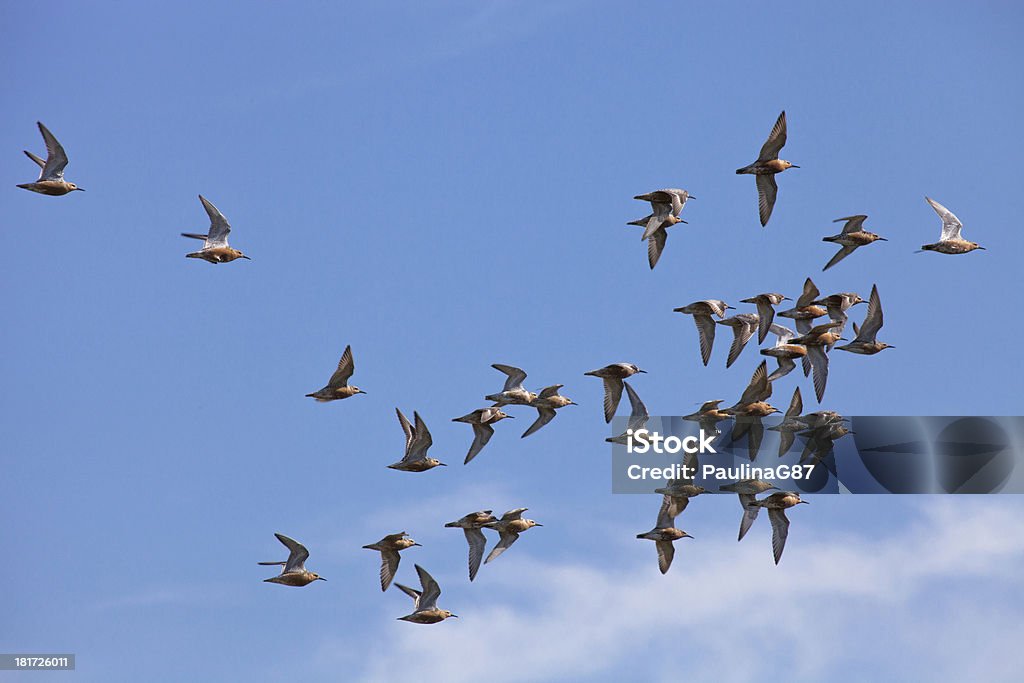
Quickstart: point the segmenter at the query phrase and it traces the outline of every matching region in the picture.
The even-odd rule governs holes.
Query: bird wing
[[[417,611],[419,606],[421,591],[412,588],[399,583],[395,583],[396,587],[397,587],[414,600],[414,611]]]
[[[542,389],[537,398],[545,399],[558,395],[558,391],[565,385],[562,384],[554,384],[546,387]]]
[[[473,424],[474,439],[463,464],[468,464],[483,448],[488,442],[494,433],[494,429],[488,424]]]
[[[289,573],[297,571],[304,571],[304,562],[308,559],[309,553],[307,549],[300,543],[280,533],[275,533],[275,537],[284,545],[289,549],[289,556],[282,573]]]
[[[656,528],[672,528],[675,524],[675,519],[682,511],[685,506],[684,502],[681,506],[679,500],[686,501],[686,498],[679,499],[667,494],[663,496],[663,500],[657,516]]]
[[[777,358],[778,368],[768,378],[769,382],[773,382],[778,379],[790,373],[795,367],[795,362],[789,358],[782,357]]]
[[[663,574],[667,573],[673,560],[675,551],[673,542],[668,541],[655,541],[658,557],[659,570]]]
[[[770,508],[768,511],[769,519],[773,527],[772,545],[775,563],[778,564],[782,554],[788,535],[789,521],[783,509]]]
[[[500,531],[500,535],[498,543],[494,546],[484,563],[489,563],[498,557],[518,539],[519,533],[509,530]]]
[[[850,245],[846,246],[842,246],[838,252],[831,258],[823,268],[822,271],[826,271],[852,253],[857,249],[857,245]]]
[[[45,160],[42,159],[33,153],[23,149],[24,154],[40,167],[40,169],[44,169],[46,164]]]
[[[522,513],[526,511],[529,508],[518,508],[516,509],[510,510],[504,513],[501,518],[501,521],[509,521],[523,518],[522,517]]]
[[[781,345],[787,343],[795,334],[792,330],[780,324],[772,323],[769,328],[771,333],[777,335],[778,339],[776,345]]]
[[[789,407],[785,413],[785,417],[789,417],[798,416],[802,413],[803,409],[802,397],[799,386],[795,388]]]
[[[380,578],[382,591],[386,591],[392,581],[400,561],[400,556],[398,552],[390,550],[381,550],[382,562],[380,572]]]
[[[807,353],[813,372],[813,382],[817,401],[820,403],[823,397],[826,386],[828,374],[828,358],[824,349],[820,346],[808,346]]]
[[[404,450],[406,457],[409,453],[411,444],[414,436],[414,430],[411,423],[409,421],[399,408],[396,408],[396,413],[404,434],[405,436],[405,446]]]
[[[503,388],[503,392],[520,389],[522,389],[522,383],[526,380],[527,374],[522,369],[507,365],[499,364],[492,364],[493,368],[507,375],[507,379]]]
[[[857,336],[857,341],[875,341],[878,332],[883,324],[883,314],[876,284],[873,286],[869,299],[868,306],[864,321],[860,327]]]
[[[759,214],[761,225],[765,227],[771,215],[776,199],[778,190],[774,175],[770,174],[755,176],[759,199]]]
[[[758,161],[765,161],[777,159],[779,153],[786,143],[787,137],[787,128],[785,111],[782,111],[779,116],[759,154]]]
[[[469,566],[469,577],[472,582],[480,567],[486,543],[486,539],[481,529],[464,529],[464,533],[469,547],[469,556],[468,560]]]
[[[338,388],[347,386],[348,381],[354,373],[354,360],[350,345],[347,345],[334,372],[328,382],[328,386],[332,388]]]
[[[855,215],[836,219],[832,222],[838,222],[847,221],[841,230],[841,234],[848,234],[852,232],[858,232],[863,230],[863,224],[867,217],[866,215]]]
[[[433,577],[424,569],[418,565],[414,565],[422,586],[422,591],[417,604],[417,610],[427,610],[434,609],[441,592],[439,585]]]
[[[754,403],[767,399],[771,394],[771,386],[767,379],[767,368],[766,361],[762,361],[753,374],[747,387],[744,391],[740,400],[740,404],[743,405]]]
[[[68,162],[68,159],[64,149],[54,136],[41,122],[37,122],[38,127],[42,135],[47,151],[47,158],[40,173],[39,180],[51,180],[62,181],[64,170]]]
[[[555,410],[546,406],[537,407],[538,413],[538,417],[534,422],[521,436],[522,439],[536,432],[555,417]]]
[[[945,207],[932,199],[926,197],[927,202],[929,203],[942,220],[942,230],[940,240],[944,241],[952,239],[959,239],[962,227],[961,223],[955,215]]]
[[[610,423],[615,414],[622,395],[623,387],[623,381],[617,378],[603,377],[604,390],[604,400],[603,404],[606,423]]]
[[[739,496],[741,506],[744,511],[739,530],[738,541],[744,537],[756,519],[760,510],[759,506],[753,504],[756,498],[754,494],[741,494]]]
[[[635,431],[644,427],[649,419],[649,415],[646,407],[639,396],[628,382],[622,381],[630,402],[631,410],[631,414],[627,426]]]
[[[758,319],[758,343],[761,344],[772,329],[775,311],[770,301],[759,299],[756,303]]]
[[[644,232],[641,239],[647,239],[657,231],[662,225],[672,210],[672,206],[668,203],[656,202],[652,202],[653,213],[645,228]]]
[[[789,451],[792,446],[795,439],[795,434],[791,431],[783,431],[780,433],[779,448],[779,458],[784,457]]]
[[[809,277],[805,281],[803,291],[801,295],[796,302],[796,308],[803,308],[811,305],[820,295],[820,291]]]
[[[710,316],[705,315],[695,314],[693,319],[698,331],[701,357],[704,365],[707,366],[711,355],[714,341],[716,325]]]
[[[432,445],[432,437],[425,423],[418,412],[414,411],[414,421],[415,423],[412,440],[409,445],[409,460],[418,460],[427,457],[427,451]]]
[[[210,219],[211,223],[204,248],[223,246],[228,246],[228,235],[231,230],[230,226],[227,220],[217,208],[203,196],[199,194],[199,198]]]
[[[734,338],[728,356],[726,367],[729,368],[742,352],[757,327],[752,324],[745,323],[733,327]]]
[[[659,229],[654,231],[648,239],[648,259],[650,268],[653,270],[660,258],[667,242],[667,231],[663,229]]]

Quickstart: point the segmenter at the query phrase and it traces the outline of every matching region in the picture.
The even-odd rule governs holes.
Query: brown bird
[[[47,151],[47,157],[45,161],[27,150],[23,152],[40,167],[41,171],[36,182],[16,185],[17,187],[50,196],[62,196],[74,191],[85,191],[75,184],[64,180],[64,170],[68,163],[68,159],[64,149],[54,136],[40,121],[36,123],[42,135]]]
[[[528,508],[518,508],[506,512],[498,521],[485,523],[483,527],[499,531],[499,540],[483,563],[488,563],[496,559],[516,541],[521,533],[533,527],[542,527],[543,525],[532,520],[522,518],[522,514]]]
[[[734,337],[727,359],[726,368],[731,367],[759,326],[759,318],[757,314],[743,313],[717,321],[717,324],[728,326],[732,328]]]
[[[507,379],[501,392],[485,396],[484,399],[495,403],[494,407],[502,407],[506,405],[528,405],[538,397],[536,393],[527,390],[522,386],[528,374],[518,367],[495,363],[492,367],[506,375]]]
[[[837,219],[832,222],[847,221],[838,235],[822,238],[823,241],[839,244],[841,248],[821,270],[827,270],[852,253],[859,247],[869,244],[875,241],[887,241],[885,238],[863,229],[863,224],[867,217],[866,215],[856,215]]]
[[[721,412],[730,415],[738,415],[752,417],[763,417],[779,411],[766,402],[772,396],[772,386],[768,379],[768,375],[766,367],[766,361],[762,361],[753,374],[749,383],[738,402],[733,406]]]
[[[790,162],[778,158],[778,154],[786,143],[787,136],[786,113],[782,111],[761,150],[757,161],[745,167],[736,170],[736,174],[754,174],[759,196],[759,213],[761,225],[766,226],[772,212],[777,197],[777,186],[774,176],[790,168],[800,168]]]
[[[665,575],[670,567],[674,557],[674,547],[673,542],[679,539],[692,536],[686,532],[675,527],[675,519],[685,506],[688,499],[684,498],[680,499],[669,495],[664,495],[655,528],[648,532],[636,535],[638,539],[645,539],[655,541],[660,572]]]
[[[451,421],[467,423],[473,427],[474,439],[463,464],[468,464],[483,448],[494,434],[493,424],[505,419],[515,417],[505,413],[500,408],[490,407],[476,410],[459,418],[455,418]]]
[[[630,363],[614,363],[598,369],[584,373],[587,376],[602,378],[604,386],[604,414],[606,423],[610,423],[618,407],[624,386],[623,380],[635,374],[647,372],[634,364]]]
[[[386,591],[392,581],[400,562],[399,552],[408,548],[421,545],[410,538],[405,531],[399,533],[388,535],[375,543],[362,546],[363,548],[380,552],[382,560],[380,572],[380,579],[382,591]]]
[[[263,581],[297,587],[305,586],[316,580],[327,580],[317,574],[305,569],[304,564],[309,555],[308,550],[300,543],[280,533],[275,533],[275,537],[289,550],[289,556],[286,561],[274,562],[259,562],[258,565],[269,566],[280,566],[284,567],[279,575]]]
[[[436,603],[441,593],[440,587],[430,574],[419,565],[414,565],[421,583],[422,590],[416,590],[404,585],[396,583],[396,586],[414,600],[414,611],[410,614],[397,619],[420,624],[434,624],[451,617],[459,618],[449,611],[437,608]]]
[[[556,414],[556,410],[569,405],[579,405],[570,399],[557,393],[565,385],[558,384],[543,388],[538,396],[529,404],[538,410],[538,417],[534,422],[521,436],[521,439],[533,434],[553,419]]]
[[[801,503],[809,503],[800,499],[799,492],[780,491],[760,500],[756,500],[753,494],[740,494],[741,500],[744,506],[744,516],[741,521],[739,537],[741,540],[755,520],[761,507],[768,509],[769,519],[772,525],[773,533],[772,544],[775,564],[779,563],[788,536],[789,522],[784,510]]]
[[[720,300],[702,300],[674,309],[675,312],[692,315],[699,334],[700,351],[703,364],[707,367],[711,354],[716,330],[715,323],[712,319],[712,314],[720,318],[725,318],[725,311],[733,307]]]
[[[493,515],[491,510],[484,510],[467,514],[457,521],[446,523],[445,528],[462,528],[469,547],[469,577],[472,582],[479,569],[485,548],[486,540],[481,530],[490,523],[500,521]]]
[[[863,355],[873,355],[887,348],[895,348],[886,343],[876,341],[877,334],[883,324],[883,314],[877,289],[877,285],[873,285],[869,300],[867,311],[863,324],[859,328],[854,322],[854,331],[857,336],[853,341],[845,345],[836,348]]]
[[[777,360],[778,368],[768,376],[768,381],[772,382],[788,374],[795,368],[795,359],[806,360],[807,348],[801,345],[789,343],[794,336],[793,331],[783,326],[773,323],[771,327],[772,333],[776,334],[778,338],[775,346],[759,350],[762,355],[773,357]]]
[[[774,307],[785,300],[791,300],[790,298],[778,293],[763,293],[753,297],[741,300],[742,303],[746,303],[755,304],[757,308],[758,322],[758,344],[763,343],[768,334],[775,315]]]
[[[230,262],[240,258],[252,260],[240,251],[232,248],[228,244],[228,238],[231,228],[226,218],[216,207],[201,195],[198,196],[210,219],[211,224],[207,234],[187,233],[181,233],[182,236],[194,239],[204,240],[204,246],[200,251],[186,254],[186,258],[198,258],[213,264]]]
[[[401,411],[396,407],[396,413],[406,438],[404,457],[400,461],[387,466],[388,468],[401,471],[416,472],[422,472],[445,464],[434,458],[427,456],[427,452],[432,445],[432,437],[427,427],[418,412],[414,412],[415,428]]]
[[[961,237],[962,224],[956,216],[942,205],[926,196],[925,198],[942,220],[942,229],[939,242],[923,245],[920,251],[933,251],[946,254],[965,254],[977,249],[985,250],[978,243],[967,241]]]
[[[349,386],[348,382],[354,372],[354,362],[351,347],[347,345],[335,371],[329,380],[326,386],[317,391],[305,396],[315,398],[317,402],[326,402],[348,398],[357,394],[367,393],[355,386]]]
[[[843,337],[834,329],[842,326],[843,322],[834,320],[814,327],[804,335],[791,340],[791,344],[803,344],[807,349],[807,356],[813,369],[813,381],[817,402],[821,402],[825,391],[828,374],[828,358],[825,347],[830,347]]]

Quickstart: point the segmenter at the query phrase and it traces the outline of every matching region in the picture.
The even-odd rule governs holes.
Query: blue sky
[[[736,400],[760,359],[751,348],[726,372],[725,329],[707,368],[700,365],[694,324],[671,309],[708,296],[731,302],[768,290],[796,296],[807,275],[825,292],[879,289],[887,319],[880,338],[898,347],[871,358],[834,354],[825,406],[852,415],[1021,414],[1019,370],[1004,361],[1024,323],[1001,299],[1019,288],[1019,191],[1022,10],[1012,3],[862,3],[843,7],[811,2],[755,7],[701,3],[476,2],[273,5],[186,3],[135,6],[55,2],[0,6],[2,74],[0,281],[4,287],[1,515],[6,593],[0,651],[76,652],[78,673],[35,677],[62,680],[392,680],[416,666],[443,680],[677,679],[679,666],[719,680],[743,681],[785,669],[797,680],[866,680],[893,666],[898,677],[1011,679],[1000,659],[1022,635],[1019,567],[1024,556],[1020,498],[818,497],[795,513],[786,556],[775,568],[764,521],[740,545],[732,541],[740,511],[732,497],[698,499],[679,521],[689,531],[668,577],[658,575],[653,545],[633,538],[653,525],[657,498],[611,494],[599,382],[582,372],[626,360],[650,371],[633,384],[654,414],[684,414],[706,399]],[[531,413],[520,409],[469,467],[461,466],[471,430],[448,420],[478,407],[501,383],[492,362],[524,366],[534,387],[560,382],[577,402],[538,434],[519,440]],[[377,588],[377,559],[359,546],[404,529],[425,544],[405,554],[398,581],[413,582],[413,562],[426,566],[443,585],[442,604],[463,618],[430,628],[395,622],[410,606],[405,595]],[[474,509],[522,507],[543,524],[468,584],[462,535],[440,525]],[[759,227],[754,181],[732,171],[752,161],[782,108],[790,121],[785,157],[802,166],[779,177],[779,202],[767,229]],[[631,196],[668,185],[695,194],[654,272],[636,228],[623,225],[648,210]],[[45,122],[69,151],[67,177],[88,190],[56,200],[14,189],[36,173],[20,150],[43,151],[35,120]],[[386,470],[403,446],[394,407],[421,412],[434,433],[434,455],[454,466],[415,476]],[[195,245],[178,233],[206,229],[200,191],[229,217],[232,243],[254,259],[216,267],[183,258]],[[270,574],[254,563],[280,556],[275,530],[305,541],[325,582],[299,590],[261,583]],[[987,250],[959,257],[912,253],[940,231],[925,194],[948,206]],[[868,213],[867,227],[891,239],[863,249],[823,275],[835,217]],[[346,343],[353,346],[361,397],[325,406],[302,397],[325,382]],[[793,374],[778,383],[776,403],[784,407],[797,380],[814,407],[810,382]],[[519,653],[499,645],[522,636]],[[988,645],[967,649],[966,633]]]

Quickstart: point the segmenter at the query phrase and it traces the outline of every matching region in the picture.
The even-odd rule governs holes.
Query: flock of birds
[[[884,319],[876,285],[867,300],[852,291],[823,296],[809,277],[793,308],[776,313],[774,308],[790,298],[778,293],[764,293],[741,300],[757,310],[725,317],[732,307],[722,300],[704,299],[673,310],[692,317],[698,332],[700,358],[708,366],[718,324],[730,327],[734,336],[725,365],[731,367],[756,332],[759,345],[772,333],[778,341],[759,353],[777,360],[777,369],[768,374],[766,360],[760,363],[739,400],[730,408],[721,408],[722,400],[708,401],[685,419],[695,421],[705,433],[719,436],[718,422],[735,419],[730,444],[746,436],[751,461],[757,456],[764,433],[761,417],[782,412],[768,403],[774,382],[790,373],[800,359],[805,377],[812,374],[817,402],[823,401],[832,348],[870,356],[892,346],[876,340]],[[493,364],[506,378],[501,391],[483,397],[492,404],[452,420],[472,425],[474,437],[463,464],[471,462],[491,440],[496,422],[515,417],[502,409],[518,406],[536,409],[537,417],[521,437],[531,436],[554,419],[560,409],[577,403],[560,394],[563,384],[554,384],[535,392],[525,389],[526,371],[510,365]],[[516,508],[497,518],[488,510],[472,512],[444,526],[462,529],[469,547],[469,579],[473,582],[481,565],[493,561],[514,544],[522,533],[541,524],[521,516],[527,508]],[[779,424],[768,428],[780,433],[779,457],[786,455],[798,434],[807,441],[802,458],[820,458],[831,451],[834,441],[849,433],[840,414],[825,409],[804,414],[799,386]],[[775,563],[780,561],[790,525],[785,510],[804,502],[796,492],[778,491],[758,500],[758,495],[777,488],[768,481],[748,479],[720,486],[718,490],[738,494],[743,513],[738,538],[742,540],[762,509],[766,509],[773,529],[772,544]],[[692,536],[674,525],[690,499],[708,491],[689,479],[676,479],[655,491],[663,496],[654,528],[636,538],[655,541],[661,573],[667,572],[674,556],[674,541]],[[785,111],[781,112],[756,161],[735,173],[755,175],[761,225],[766,227],[777,199],[776,175],[797,165],[778,157],[788,138]],[[646,426],[649,416],[641,398],[626,379],[645,371],[631,363],[616,363],[584,373],[602,380],[604,391],[603,416],[610,424],[625,391],[632,407],[626,432],[605,440],[614,444],[625,444],[630,433]],[[651,204],[651,214],[628,224],[643,226],[650,266],[653,270],[665,249],[668,228],[685,221],[679,216],[692,195],[681,189],[661,189],[634,197]],[[26,150],[25,154],[41,168],[38,180],[17,187],[52,197],[84,190],[63,177],[69,159],[55,136],[40,122],[38,126],[48,152],[45,160]],[[403,459],[386,467],[404,472],[424,472],[445,464],[427,454],[434,442],[422,416],[414,410],[412,422],[396,407],[397,416],[406,440]],[[211,223],[206,233],[181,233],[185,237],[204,241],[201,249],[185,255],[215,264],[250,258],[228,244],[231,225],[213,203],[199,195]],[[415,565],[421,590],[394,583],[413,600],[413,612],[399,619],[423,625],[457,616],[436,606],[441,592],[437,581],[421,566]],[[258,564],[283,567],[278,575],[264,581],[290,586],[305,586],[324,578],[304,567],[310,553],[303,544],[278,532],[275,537],[289,550],[288,560]],[[860,247],[886,239],[864,229],[865,214],[836,219],[845,223],[839,234],[822,238],[841,247],[822,270],[830,269]],[[940,241],[922,246],[921,250],[961,255],[982,247],[961,237],[962,223],[945,206],[925,197],[942,221]],[[345,399],[367,392],[349,383],[356,369],[351,347],[347,347],[325,387],[306,395],[321,403]],[[418,545],[404,530],[362,547],[381,554],[380,586],[386,592],[397,573],[401,552]],[[868,303],[862,324],[853,323],[854,340],[842,338],[850,308],[861,303]],[[497,532],[498,538],[485,560],[485,529]],[[776,316],[794,320],[796,332],[775,322]],[[688,454],[686,464],[696,468],[696,456]],[[827,316],[827,322],[813,323]]]

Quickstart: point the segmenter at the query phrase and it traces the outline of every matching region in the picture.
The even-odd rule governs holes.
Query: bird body
[[[232,248],[228,244],[228,236],[231,231],[231,227],[224,215],[210,202],[203,195],[198,196],[211,222],[209,229],[206,234],[192,233],[180,233],[185,237],[204,241],[204,247],[199,251],[186,254],[186,258],[198,258],[213,264],[225,263],[240,259],[252,260],[240,251]]]
[[[482,527],[498,531],[499,535],[499,541],[492,549],[484,562],[485,564],[494,560],[502,554],[517,540],[520,534],[531,528],[544,526],[533,520],[522,518],[522,514],[528,508],[518,508],[506,512],[499,520],[485,523]]]
[[[275,537],[289,550],[289,556],[287,560],[282,562],[259,562],[258,564],[264,566],[283,566],[281,573],[277,576],[266,579],[263,581],[285,585],[299,587],[305,586],[317,580],[327,580],[317,574],[305,569],[304,564],[309,555],[308,550],[300,543],[280,533],[275,533]]]
[[[493,515],[491,510],[485,510],[470,513],[453,522],[445,523],[446,528],[462,528],[469,547],[469,556],[468,561],[470,582],[474,580],[480,566],[485,548],[486,540],[481,530],[490,523],[500,521]]]
[[[633,363],[614,363],[601,368],[584,373],[587,376],[602,378],[604,386],[604,415],[606,423],[610,423],[615,414],[623,389],[623,379],[627,378],[639,373],[647,373]]]
[[[357,394],[367,393],[355,386],[351,386],[347,383],[354,373],[354,360],[351,347],[347,345],[335,370],[325,387],[305,396],[315,398],[317,402],[328,402],[348,398]]]
[[[420,580],[422,590],[417,590],[396,582],[396,586],[414,600],[414,612],[397,619],[419,624],[431,624],[438,623],[456,615],[447,610],[443,610],[437,607],[436,603],[441,593],[440,587],[430,574],[419,565],[414,565]]]
[[[421,545],[410,538],[405,531],[399,533],[386,536],[376,543],[362,546],[363,548],[380,552],[382,560],[380,572],[380,579],[382,591],[386,591],[390,585],[400,562],[400,551]]]
[[[85,191],[75,184],[64,180],[64,170],[68,163],[68,159],[64,149],[54,136],[41,122],[36,122],[43,138],[47,151],[47,156],[45,160],[26,150],[25,155],[40,167],[40,175],[36,182],[16,185],[17,187],[48,196],[62,196],[74,191]]]
[[[432,437],[425,423],[418,412],[414,411],[415,427],[400,410],[396,407],[396,413],[406,439],[404,456],[401,461],[386,466],[391,469],[410,472],[422,472],[445,464],[426,454],[432,445]]]
[[[953,213],[937,202],[925,196],[927,202],[931,205],[942,221],[942,229],[939,242],[921,246],[921,251],[933,251],[946,254],[964,254],[978,249],[985,250],[979,244],[963,239],[961,235],[962,223]]]
[[[751,164],[736,170],[736,174],[755,174],[759,200],[759,217],[762,226],[766,226],[775,205],[777,194],[777,185],[774,176],[790,168],[800,168],[787,160],[779,159],[778,154],[786,143],[787,135],[786,113],[782,111],[761,150],[758,159]]]

